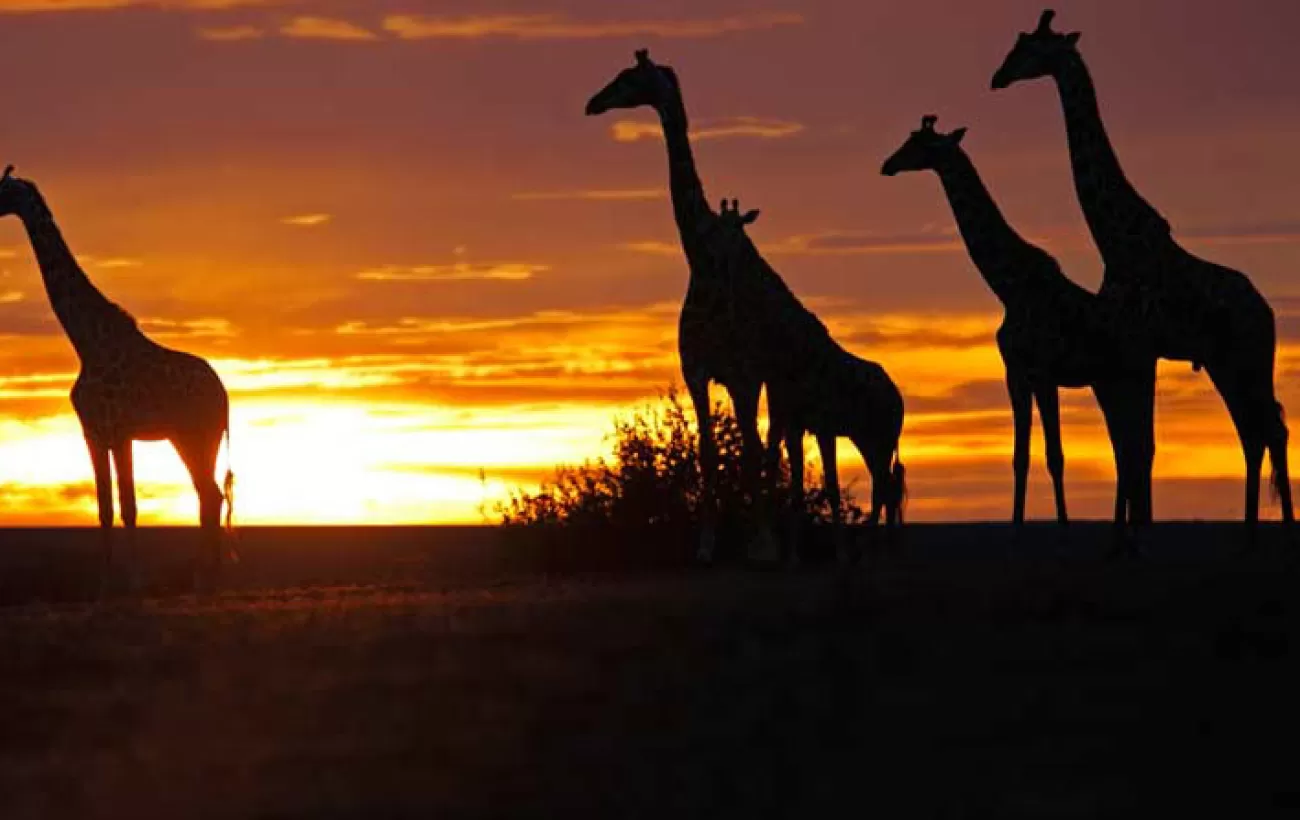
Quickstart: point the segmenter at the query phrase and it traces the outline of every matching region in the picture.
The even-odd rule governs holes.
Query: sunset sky
[[[0,0],[0,161],[39,185],[86,272],[158,341],[208,357],[231,391],[238,520],[247,523],[480,522],[480,506],[515,485],[532,486],[555,465],[605,453],[611,417],[679,379],[675,322],[687,275],[670,214],[663,144],[649,110],[583,117],[584,102],[645,48],[678,72],[697,136],[697,159],[710,200],[734,196],[763,215],[750,231],[770,261],[845,346],[889,369],[908,403],[902,454],[911,471],[913,519],[1006,519],[1011,510],[1011,417],[993,336],[1001,311],[958,243],[941,187],[932,175],[879,176],[881,163],[930,112],[943,130],[969,125],[965,145],[1016,228],[1057,256],[1069,276],[1094,289],[1101,271],[1071,188],[1061,113],[1048,81],[991,93],[988,82],[1019,31],[1034,27],[1042,0],[687,2],[378,0]],[[1111,133],[1130,176],[1193,252],[1247,272],[1278,313],[1278,390],[1295,415],[1300,409],[1300,105],[1300,5],[1269,0],[1059,1],[1057,28],[1080,31]],[[21,223],[0,220],[0,525],[90,524],[95,518],[91,466],[67,396],[78,362],[52,315]],[[1157,408],[1156,517],[1234,518],[1242,514],[1241,455],[1227,415],[1203,373],[1162,362]],[[1068,492],[1076,517],[1107,517],[1114,487],[1108,444],[1090,392],[1063,393]],[[165,444],[136,445],[142,524],[195,521],[198,507],[180,462]],[[1036,419],[1029,513],[1050,515],[1050,493]],[[849,480],[862,475],[857,454],[845,458]]]

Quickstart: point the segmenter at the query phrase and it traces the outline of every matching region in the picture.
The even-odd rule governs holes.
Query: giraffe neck
[[[1066,58],[1064,66],[1054,74],[1065,117],[1072,170],[1078,197],[1091,233],[1103,256],[1109,261],[1126,251],[1135,237],[1168,236],[1169,224],[1136,190],[1125,175],[1105,128],[1092,79],[1081,55],[1073,54]]]
[[[90,281],[78,264],[57,226],[51,213],[35,186],[29,184],[29,196],[19,215],[27,233],[40,269],[45,289],[57,319],[82,362],[104,351],[104,330],[119,328],[124,320],[134,329],[134,322],[120,308],[105,297]]]
[[[708,225],[707,217],[712,217],[696,167],[689,137],[688,121],[684,103],[679,91],[674,91],[666,101],[656,107],[663,128],[669,163],[670,190],[675,219],[683,241],[687,245],[688,255],[692,244]]]
[[[951,157],[936,167],[963,239],[973,261],[990,287],[1004,304],[1024,285],[1022,265],[1007,264],[1008,259],[1032,247],[1008,224],[967,154],[958,146]]]

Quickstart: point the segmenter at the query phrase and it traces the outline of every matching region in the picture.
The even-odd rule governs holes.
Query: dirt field
[[[1233,555],[1234,529],[1188,525],[1161,527],[1142,562],[1104,562],[1095,557],[1105,530],[1080,526],[1066,543],[1048,526],[1015,544],[997,527],[913,527],[906,557],[879,559],[848,575],[827,566],[789,573],[726,568],[689,571],[635,560],[619,571],[576,573],[578,552],[524,552],[487,530],[249,530],[241,536],[246,562],[229,574],[227,591],[206,600],[168,592],[184,575],[184,531],[147,531],[129,563],[143,575],[143,592],[95,605],[85,601],[93,532],[4,531],[0,540],[0,817],[840,817],[1108,817],[1196,808],[1236,816],[1297,816],[1300,780],[1296,773],[1300,555],[1270,542],[1251,556]]]

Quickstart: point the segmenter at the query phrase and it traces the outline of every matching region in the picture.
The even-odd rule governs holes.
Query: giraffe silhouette
[[[227,470],[224,496],[213,477],[223,434],[229,451],[228,396],[218,376],[206,361],[193,355],[165,348],[146,338],[131,315],[103,295],[85,275],[62,236],[42,195],[32,182],[12,176],[13,165],[0,178],[0,216],[17,215],[28,234],[52,308],[82,365],[70,399],[80,422],[92,461],[102,536],[103,584],[111,564],[113,511],[111,459],[116,470],[122,522],[131,541],[137,520],[132,453],[132,441],[170,440],[184,462],[198,495],[205,543],[195,557],[196,583],[204,571],[214,571],[220,563],[222,503],[231,495],[234,474]],[[231,527],[231,509],[227,505],[226,526]]]
[[[729,209],[724,198],[719,211],[720,240],[735,285],[737,311],[759,327],[764,344],[758,349],[768,389],[769,423],[767,461],[769,476],[779,467],[780,445],[785,443],[791,472],[787,538],[783,546],[787,560],[797,559],[799,522],[804,500],[804,434],[814,434],[824,467],[824,485],[831,508],[836,551],[841,560],[856,559],[858,551],[849,552],[844,536],[843,509],[838,477],[837,438],[849,437],[861,455],[871,476],[872,496],[868,530],[874,534],[883,510],[889,535],[895,535],[902,523],[902,507],[906,493],[905,468],[897,453],[904,419],[904,399],[881,365],[857,357],[836,343],[820,320],[805,308],[766,262],[744,230],[760,216],[756,209],[742,214],[735,198]]]
[[[1068,524],[1059,412],[1059,388],[1091,387],[1102,409],[1114,453],[1117,478],[1115,520],[1117,530],[1125,525],[1130,509],[1131,488],[1144,477],[1132,475],[1133,423],[1141,424],[1139,404],[1155,374],[1155,358],[1120,323],[1112,306],[1067,278],[1054,257],[1022,238],[1007,222],[962,145],[965,127],[946,134],[935,130],[936,116],[925,116],[920,129],[913,132],[881,168],[885,176],[930,169],[938,175],[973,263],[1004,307],[1004,318],[996,336],[1014,416],[1014,524],[1023,525],[1033,407],[1036,402],[1042,423],[1047,465],[1053,482],[1058,522]]]
[[[758,499],[763,446],[757,425],[759,400],[764,384],[757,350],[763,342],[757,325],[735,309],[734,289],[737,279],[728,275],[728,246],[720,237],[718,218],[707,202],[691,148],[686,110],[677,76],[671,67],[654,64],[644,48],[635,52],[635,64],[620,73],[588,101],[585,111],[589,117],[613,110],[649,106],[659,115],[667,148],[673,214],[689,268],[689,284],[679,320],[679,349],[684,381],[698,420],[700,463],[704,493],[701,531],[697,557],[706,562],[714,558],[718,457],[712,430],[709,384],[717,381],[729,393],[742,434],[742,459],[745,488],[750,497]],[[759,542],[771,543],[765,521],[759,535]]]
[[[1048,76],[1055,82],[1063,108],[1075,188],[1087,223],[1105,264],[1101,294],[1123,307],[1126,321],[1146,329],[1153,352],[1161,358],[1189,361],[1197,371],[1204,367],[1227,407],[1239,437],[1246,463],[1245,518],[1249,540],[1254,541],[1257,530],[1260,472],[1266,449],[1273,467],[1272,483],[1289,530],[1294,520],[1287,462],[1288,433],[1283,409],[1274,392],[1276,332],[1273,310],[1244,274],[1194,256],[1176,243],[1167,221],[1137,191],[1125,175],[1102,122],[1095,87],[1078,47],[1079,32],[1064,34],[1051,30],[1054,11],[1047,9],[1033,32],[1021,33],[992,80],[993,89]],[[1149,464],[1154,458],[1154,436],[1139,455]],[[1145,406],[1154,410],[1154,388]]]

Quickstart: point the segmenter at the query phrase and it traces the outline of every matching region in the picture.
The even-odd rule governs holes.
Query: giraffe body
[[[1140,402],[1155,372],[1155,360],[1136,335],[1126,330],[1112,302],[1090,293],[1066,277],[1050,254],[1023,239],[1005,219],[961,144],[965,128],[946,135],[934,130],[934,117],[925,117],[920,128],[885,162],[881,172],[889,176],[908,171],[933,170],[939,177],[973,262],[1003,305],[1004,319],[996,334],[1013,409],[1015,433],[1013,463],[1015,482],[1013,522],[1023,524],[1033,406],[1037,404],[1042,422],[1047,464],[1053,481],[1058,522],[1068,522],[1059,416],[1059,388],[1091,387],[1103,409],[1117,463],[1116,526],[1123,526],[1131,513],[1140,514],[1147,478],[1134,472],[1133,448],[1140,445]]]
[[[689,284],[680,317],[678,342],[684,380],[698,420],[700,463],[704,486],[703,525],[697,557],[707,562],[713,558],[716,509],[717,452],[712,433],[712,410],[708,389],[711,382],[721,384],[731,397],[743,439],[741,452],[749,497],[758,499],[763,443],[758,431],[758,404],[765,383],[756,351],[763,341],[756,325],[737,307],[737,280],[728,273],[732,270],[729,246],[719,228],[719,218],[707,202],[691,148],[686,110],[676,74],[670,67],[654,64],[644,50],[636,52],[636,65],[625,70],[592,97],[586,107],[586,115],[599,115],[613,109],[651,107],[659,116],[667,149],[673,214],[689,270]],[[759,539],[767,539],[766,524],[762,524]]]
[[[1054,13],[1045,10],[1034,33],[1022,33],[991,81],[995,90],[1022,81],[1050,77],[1056,84],[1065,119],[1072,173],[1079,202],[1105,266],[1101,296],[1115,305],[1123,323],[1144,330],[1145,344],[1156,357],[1192,362],[1194,369],[1205,369],[1227,406],[1242,446],[1246,468],[1245,519],[1253,541],[1258,517],[1260,470],[1266,449],[1273,466],[1273,484],[1281,502],[1283,519],[1289,526],[1293,521],[1287,452],[1288,433],[1281,404],[1276,398],[1273,381],[1276,350],[1275,318],[1271,307],[1244,274],[1194,256],[1177,243],[1166,220],[1140,195],[1124,173],[1102,120],[1094,84],[1077,46],[1079,33],[1061,34],[1050,29]],[[1141,454],[1149,474],[1155,451],[1153,425]],[[1151,398],[1143,406],[1154,407],[1154,383]]]
[[[170,440],[186,465],[200,500],[200,523],[208,533],[206,559],[219,564],[221,510],[234,478],[228,470],[224,495],[214,478],[222,438],[229,435],[229,401],[224,387],[212,367],[201,358],[161,346],[144,336],[133,318],[94,287],[74,259],[35,184],[10,176],[8,171],[0,181],[0,215],[17,214],[28,233],[54,313],[77,353],[82,367],[71,391],[71,400],[85,437],[94,470],[100,525],[103,530],[105,570],[111,560],[113,512],[112,479],[116,471],[123,526],[132,531],[137,520],[132,451],[132,441]]]
[[[726,232],[731,275],[744,283],[738,290],[738,310],[759,328],[761,367],[768,389],[770,424],[767,455],[769,473],[774,473],[779,461],[781,443],[786,446],[791,472],[791,511],[801,508],[803,499],[804,435],[811,432],[817,440],[825,474],[824,485],[831,503],[838,547],[843,551],[837,444],[840,437],[851,439],[864,461],[872,480],[872,502],[868,524],[874,529],[883,513],[890,530],[902,524],[902,505],[905,494],[905,469],[898,454],[905,409],[900,391],[881,365],[858,357],[837,344],[821,321],[801,303],[761,255],[743,228],[757,218],[757,210],[741,216],[735,200],[731,209],[721,208],[722,229]],[[787,545],[793,555],[794,537]]]

